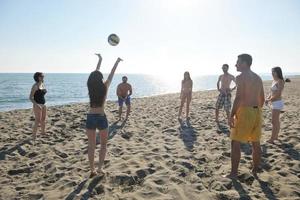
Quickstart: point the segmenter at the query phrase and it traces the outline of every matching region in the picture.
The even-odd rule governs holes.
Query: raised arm
[[[112,80],[117,67],[120,61],[124,61],[120,58],[118,58],[115,63],[108,77],[106,83],[107,81],[108,86],[109,86]]]
[[[102,61],[102,56],[99,54],[94,54],[97,55],[99,59],[98,62],[96,69],[96,71],[100,70],[100,68]]]

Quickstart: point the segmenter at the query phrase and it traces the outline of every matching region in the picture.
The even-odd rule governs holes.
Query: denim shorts
[[[105,114],[87,114],[86,127],[88,129],[94,129],[98,128],[100,130],[104,130],[108,128],[108,122]]]

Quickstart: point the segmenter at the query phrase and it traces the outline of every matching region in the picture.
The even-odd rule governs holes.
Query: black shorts
[[[96,129],[96,128],[100,130],[104,130],[108,128],[108,123],[105,113],[104,115],[102,114],[87,114],[86,127],[88,129]]]

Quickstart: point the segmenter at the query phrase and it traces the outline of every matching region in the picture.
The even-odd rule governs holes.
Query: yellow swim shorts
[[[236,114],[235,119],[235,127],[231,129],[230,139],[241,142],[255,142],[260,141],[261,134],[262,118],[262,109],[258,107],[239,107]]]

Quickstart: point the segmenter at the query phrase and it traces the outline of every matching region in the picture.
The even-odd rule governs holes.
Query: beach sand
[[[85,134],[85,123],[88,104],[77,104],[48,107],[47,129],[48,137],[39,136],[35,145],[30,141],[33,122],[33,114],[31,109],[0,112],[0,199],[68,199],[159,199],[163,200],[182,199],[190,200],[227,199],[300,199],[300,78],[291,78],[292,82],[286,84],[284,92],[285,111],[281,116],[281,131],[279,135],[280,140],[275,146],[265,142],[271,136],[271,111],[269,107],[263,107],[264,119],[263,134],[261,142],[263,154],[262,161],[262,171],[256,180],[250,173],[251,163],[251,147],[247,144],[242,145],[242,155],[239,170],[239,178],[235,181],[222,177],[230,172],[230,144],[224,111],[220,113],[221,123],[224,127],[221,132],[217,132],[214,120],[215,106],[217,91],[194,92],[191,107],[191,119],[189,124],[184,121],[180,124],[177,117],[179,102],[179,94],[171,94],[132,100],[132,113],[127,123],[117,122],[117,104],[113,102],[106,102],[106,111],[110,124],[110,140],[108,146],[108,152],[105,163],[105,176],[98,176],[89,179],[89,166],[87,156],[87,138]],[[265,81],[265,91],[267,91],[271,83]],[[97,146],[96,158],[98,156],[99,144]]]

